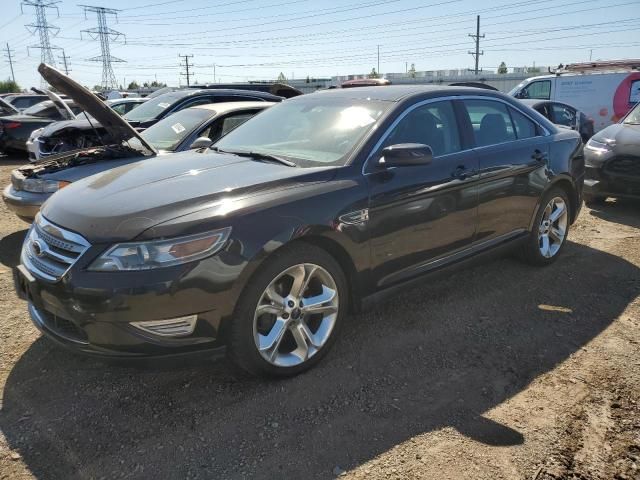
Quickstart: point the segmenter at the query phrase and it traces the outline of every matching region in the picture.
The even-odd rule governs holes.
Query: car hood
[[[227,215],[235,208],[233,204],[243,198],[268,191],[282,191],[292,186],[324,181],[332,176],[335,168],[294,168],[273,163],[261,162],[232,155],[223,154],[207,151],[190,151],[157,157],[133,163],[97,174],[74,183],[56,193],[42,208],[42,214],[50,221],[80,234],[93,243],[99,243],[132,240],[148,229],[164,222],[205,209],[213,209],[211,216]]]
[[[55,93],[47,89],[45,92],[52,102],[62,117],[64,119],[68,120],[72,120],[76,118],[75,114],[71,110],[67,104]]]
[[[99,121],[102,126],[107,130],[112,137],[114,143],[119,143],[127,141],[135,136],[142,146],[141,153],[145,155],[154,155],[158,152],[151,146],[123,119],[114,111],[101,100],[84,87],[53,67],[43,63],[38,67],[38,71],[47,82],[58,90],[71,98],[86,112]]]
[[[94,128],[100,128],[101,124],[95,120],[89,122],[84,116],[80,116],[75,120],[66,120],[54,122],[46,127],[40,134],[41,137],[50,137],[64,130],[69,129],[84,130],[89,131]]]
[[[636,156],[640,156],[640,125],[633,125],[620,123],[609,126],[597,133],[593,138],[596,142],[607,143],[612,145],[616,153],[621,154],[627,154]]]

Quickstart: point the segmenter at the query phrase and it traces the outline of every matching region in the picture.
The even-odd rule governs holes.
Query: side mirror
[[[193,149],[206,148],[212,145],[214,143],[213,142],[210,138],[206,137],[199,137],[191,144],[190,149]]]
[[[408,143],[406,144],[399,144],[388,146],[382,150],[382,155],[378,162],[379,166],[386,167],[427,165],[431,163],[433,159],[433,153],[431,147],[423,144]]]

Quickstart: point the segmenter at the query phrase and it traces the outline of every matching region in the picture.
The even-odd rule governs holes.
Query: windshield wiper
[[[279,163],[286,166],[293,167],[299,167],[296,163],[285,159],[279,156],[267,153],[246,151],[232,151],[219,149],[218,147],[212,147],[211,149],[219,153],[223,153],[230,154],[253,159],[256,160],[270,161]]]

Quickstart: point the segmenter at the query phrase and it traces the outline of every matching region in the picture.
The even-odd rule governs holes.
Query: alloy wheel
[[[554,197],[548,203],[543,213],[539,227],[538,234],[540,252],[544,258],[552,258],[558,253],[566,237],[568,221],[568,211],[567,206],[563,198],[559,197]]]
[[[302,364],[318,352],[326,343],[330,337],[335,325],[339,310],[339,297],[336,283],[330,274],[319,265],[305,263],[290,267],[277,276],[267,287],[262,294],[255,310],[253,326],[255,344],[261,356],[270,364],[281,367],[290,367]]]

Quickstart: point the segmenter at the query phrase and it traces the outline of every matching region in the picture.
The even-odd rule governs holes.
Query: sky
[[[112,64],[117,81],[126,86],[132,79],[140,83],[156,80],[172,85],[185,84],[178,55],[192,55],[194,82],[233,82],[276,78],[281,72],[288,78],[325,77],[369,72],[378,65],[378,47],[381,73],[403,72],[414,63],[416,70],[459,69],[472,68],[474,60],[467,52],[473,49],[477,15],[481,15],[481,68],[495,70],[503,60],[508,67],[551,65],[601,59],[640,58],[640,0],[323,0],[85,0],[88,4],[119,10],[116,15],[107,15],[108,27],[123,34],[111,41],[111,55],[125,61]],[[60,48],[53,51],[58,67],[62,66],[61,54],[67,55],[70,75],[87,86],[101,84],[102,64],[89,59],[100,55],[100,43],[82,31],[98,27],[96,14],[85,10],[74,1],[61,0],[46,10],[48,24],[60,29],[49,29],[51,45]],[[0,19],[0,79],[10,78],[10,71],[6,56],[7,42],[13,54],[16,81],[23,87],[38,86],[41,81],[36,69],[40,61],[40,50],[26,47],[39,44],[39,38],[24,26],[36,22],[35,9],[16,0],[1,0]]]

